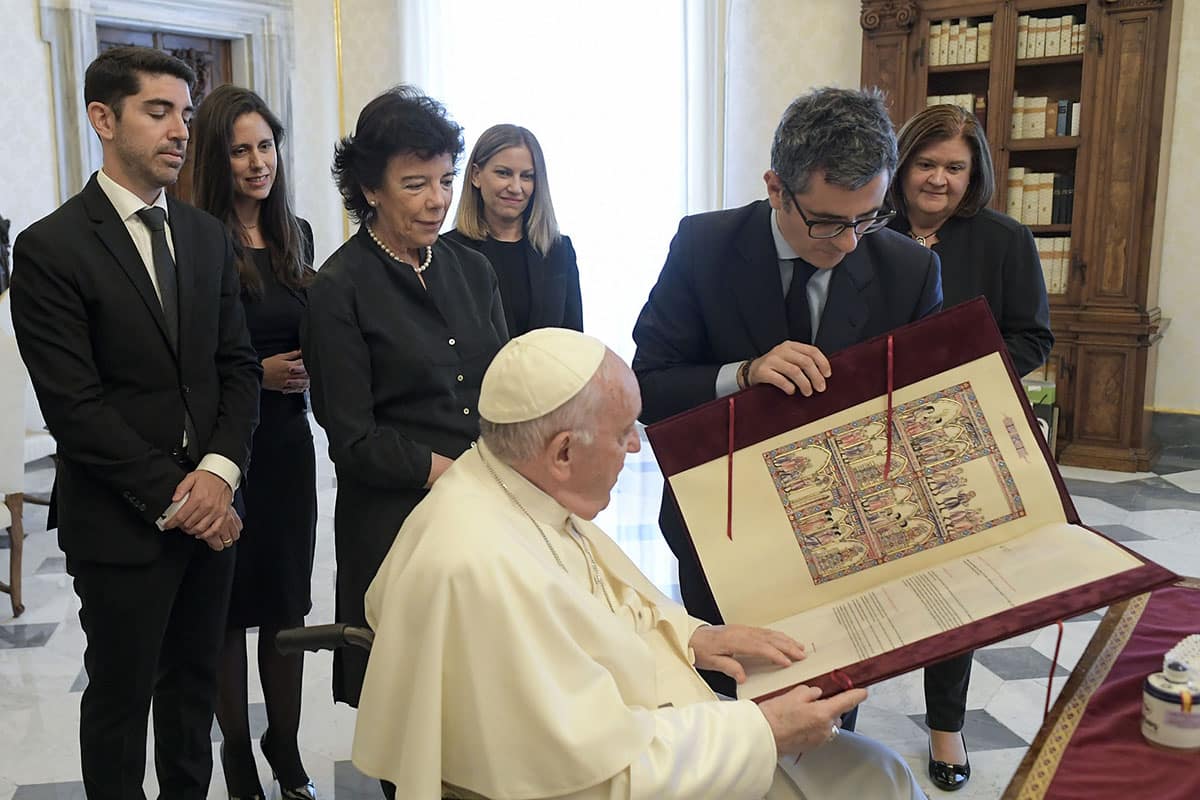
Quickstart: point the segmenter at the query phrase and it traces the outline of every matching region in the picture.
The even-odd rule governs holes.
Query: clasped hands
[[[783,694],[761,702],[758,706],[771,728],[779,755],[799,754],[813,750],[830,741],[832,731],[842,716],[865,700],[867,693],[864,689],[851,689],[826,699],[821,699],[821,688],[800,685]],[[806,657],[803,645],[783,633],[744,625],[706,625],[696,629],[688,644],[695,653],[695,667],[720,671],[742,684],[746,678],[745,665],[772,664],[783,668]]]
[[[211,472],[198,469],[187,474],[178,485],[172,497],[172,503],[185,500],[164,525],[164,529],[178,529],[202,541],[214,550],[221,550],[234,544],[240,537],[242,524],[239,516],[232,506],[232,489],[221,477]]]

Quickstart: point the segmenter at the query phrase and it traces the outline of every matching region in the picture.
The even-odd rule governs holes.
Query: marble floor
[[[77,619],[78,604],[53,534],[45,531],[45,507],[26,505],[25,615],[14,621],[5,597],[0,596],[0,800],[75,800],[83,797],[77,746],[78,701],[86,680],[80,663],[84,640]],[[1165,454],[1154,473],[1130,474],[1066,468],[1062,471],[1083,521],[1181,574],[1200,576],[1200,456],[1187,449]],[[975,654],[965,732],[975,776],[956,797],[962,800],[998,797],[1040,725],[1056,635],[1055,629],[1042,629],[989,647]],[[332,704],[329,694],[331,656],[327,653],[307,657],[301,742],[305,763],[322,797],[340,800],[377,799],[377,784],[360,775],[348,761],[355,717],[350,709]],[[677,596],[674,560],[657,532],[656,520],[662,479],[648,448],[627,462],[609,507],[598,521],[662,589]],[[916,672],[875,686],[860,714],[857,730],[891,745],[907,759],[928,789],[921,676]],[[319,526],[312,623],[331,621],[333,574],[332,512],[336,486],[319,442]],[[1052,689],[1056,695],[1101,617],[1095,611],[1067,622]],[[47,489],[53,473],[48,462],[37,462],[27,469],[27,490]],[[252,731],[257,738],[266,724],[255,675],[251,679]],[[209,798],[226,798],[220,769],[215,770]],[[152,764],[147,769],[146,792],[152,798],[157,791]],[[8,536],[0,531],[0,564],[7,564]],[[264,788],[270,776],[260,759]],[[214,726],[214,755],[220,737]]]

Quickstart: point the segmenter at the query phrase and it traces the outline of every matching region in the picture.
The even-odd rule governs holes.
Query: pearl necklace
[[[607,589],[601,578],[598,565],[585,538],[569,524],[568,530],[583,553],[588,566],[590,589],[592,596],[599,589],[612,613],[616,613],[615,607]],[[507,486],[480,451],[479,457],[492,477],[511,501],[526,516],[536,529],[558,565],[569,577],[570,574],[563,561],[541,526]]]
[[[421,274],[430,266],[432,258],[432,247],[427,245],[425,258],[419,267],[411,265],[394,252],[385,244],[380,239],[369,225],[365,227],[371,239],[389,256],[394,260],[400,263],[410,266],[416,274]]]

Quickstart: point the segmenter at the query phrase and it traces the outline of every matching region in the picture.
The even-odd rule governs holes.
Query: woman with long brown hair
[[[299,332],[312,270],[313,248],[311,228],[292,211],[279,147],[284,135],[283,125],[255,92],[227,84],[216,89],[201,103],[192,124],[195,204],[224,222],[232,236],[248,327],[263,368],[259,424],[253,437],[251,464],[240,489],[245,535],[239,545],[220,675],[217,717],[224,739],[220,753],[230,799],[263,797],[251,745],[248,720],[246,628],[258,626],[258,663],[268,721],[260,746],[286,799],[313,800],[317,794],[302,764],[297,743],[304,656],[280,654],[273,641],[279,629],[301,625],[311,606],[310,589],[316,526],[315,456],[305,397],[309,382],[300,349]]]

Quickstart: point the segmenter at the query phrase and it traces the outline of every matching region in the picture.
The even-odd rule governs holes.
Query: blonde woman
[[[487,129],[480,137],[470,156],[468,171],[456,217],[456,228],[444,237],[473,248],[486,256],[496,272],[510,336],[516,336],[540,327],[562,327],[583,331],[579,276],[575,252],[569,238],[559,233],[548,185],[544,158],[539,142],[527,128],[504,123]]]

